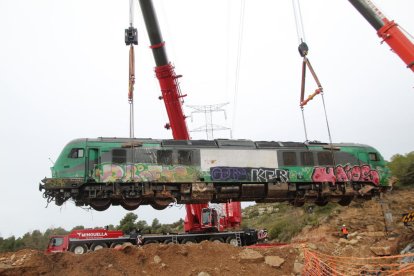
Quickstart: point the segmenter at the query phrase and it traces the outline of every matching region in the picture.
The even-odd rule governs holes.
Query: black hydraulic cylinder
[[[378,14],[373,10],[371,6],[369,6],[366,0],[349,0],[349,1],[360,13],[377,31],[385,24]]]
[[[165,65],[169,64],[167,55],[165,50],[164,43],[161,32],[159,26],[157,18],[153,5],[152,0],[139,0],[140,5],[143,16],[151,45],[152,50],[155,61],[157,67]]]

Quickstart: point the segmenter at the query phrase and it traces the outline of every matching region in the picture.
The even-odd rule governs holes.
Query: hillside
[[[41,252],[27,249],[12,253],[0,253],[0,275],[7,275],[109,275],[196,275],[200,276],[221,275],[300,275],[306,261],[303,250],[310,250],[332,256],[338,256],[360,258],[391,255],[396,255],[408,244],[414,240],[414,232],[400,221],[402,215],[414,207],[414,190],[396,190],[387,194],[382,198],[361,203],[353,202],[350,206],[342,207],[332,204],[322,207],[312,206],[311,211],[309,205],[299,208],[294,208],[284,204],[262,204],[244,209],[245,218],[244,225],[268,229],[273,241],[289,242],[286,246],[263,248],[237,248],[229,245],[205,242],[198,244],[183,245],[175,244],[162,245],[152,244],[141,247],[127,247],[123,250],[104,249],[81,256],[70,253],[60,253],[46,256]],[[350,231],[348,240],[342,239],[339,229],[342,224],[346,224]],[[384,212],[392,215],[394,221],[385,228]],[[382,208],[380,202],[389,202],[389,212],[385,204]]]
[[[382,198],[375,198],[369,201],[359,202],[353,202],[348,206],[344,207],[334,203],[330,203],[323,207],[308,204],[299,208],[280,203],[268,204],[261,204],[247,207],[243,211],[243,226],[257,228],[266,228],[269,232],[269,240],[276,242],[308,242],[326,244],[320,248],[327,252],[335,251],[341,237],[340,228],[344,223],[350,232],[350,239],[358,239],[353,243],[361,245],[352,250],[343,254],[373,255],[375,254],[369,250],[360,251],[360,246],[364,247],[376,245],[391,245],[392,254],[396,254],[404,248],[406,244],[414,239],[414,233],[410,226],[406,226],[401,222],[402,214],[412,211],[414,207],[414,189],[400,189],[384,194]],[[387,222],[383,216],[388,213]]]

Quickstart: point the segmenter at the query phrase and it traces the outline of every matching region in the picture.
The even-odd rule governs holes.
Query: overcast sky
[[[53,203],[46,208],[46,201],[38,190],[38,183],[45,177],[50,177],[51,160],[55,160],[66,143],[75,138],[125,137],[129,135],[129,108],[127,100],[128,74],[128,48],[124,43],[124,30],[129,25],[129,1],[79,0],[0,0],[0,83],[1,161],[2,175],[0,199],[0,236],[20,235],[36,229],[43,231],[50,227],[62,227],[69,229],[77,225],[89,227],[117,224],[127,212],[120,207],[112,207],[104,212],[88,211],[75,206],[70,202],[59,207]],[[181,87],[184,94],[188,94],[185,104],[197,105],[229,102],[226,122],[221,114],[215,114],[214,123],[232,127],[234,139],[305,141],[299,103],[301,59],[297,51],[298,42],[291,0],[279,1],[269,0],[245,1],[244,31],[241,47],[238,90],[235,86],[241,0],[154,0],[169,58],[175,66],[177,74],[182,74]],[[378,149],[386,159],[397,153],[404,154],[414,150],[414,89],[413,74],[386,44],[382,45],[374,30],[347,0],[307,0],[301,2],[306,38],[310,51],[309,58],[324,88],[329,122],[334,142],[352,142],[368,144]],[[135,25],[140,33],[136,54],[135,137],[171,138],[171,133],[163,128],[167,118],[164,105],[158,98],[160,91],[153,71],[154,63],[140,9],[135,5]],[[414,32],[412,16],[414,0],[374,0],[389,19],[394,19],[408,31]],[[309,140],[329,141],[320,96],[305,108]],[[163,223],[170,223],[184,217],[184,206],[176,206],[158,212],[149,207],[141,207],[134,212],[150,223],[156,217]],[[194,122],[189,121],[190,129],[205,124],[202,116],[194,116]],[[317,87],[310,80],[307,84],[307,95]],[[193,133],[192,138],[205,138],[205,133]],[[228,138],[227,131],[214,136]],[[186,107],[186,115],[192,112]]]

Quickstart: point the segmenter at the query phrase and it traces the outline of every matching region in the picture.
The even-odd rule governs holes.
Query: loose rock
[[[370,249],[375,255],[380,256],[387,256],[391,255],[391,247],[389,246],[382,246],[384,247],[379,246],[377,247],[370,247]]]
[[[302,263],[296,262],[295,261],[293,269],[294,273],[299,274],[301,274],[304,266]]]
[[[263,261],[264,259],[263,255],[256,251],[251,249],[244,249],[239,255],[241,264],[242,263],[259,263]]]
[[[266,256],[265,259],[265,263],[273,267],[279,268],[285,261],[284,259],[278,256]]]
[[[161,258],[157,255],[155,255],[153,259],[155,261],[153,262],[157,264],[161,262]]]

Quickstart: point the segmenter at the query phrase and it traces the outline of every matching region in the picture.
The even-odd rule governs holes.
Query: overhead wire
[[[229,71],[230,65],[230,33],[231,5],[231,1],[229,0],[225,2],[227,3],[226,11],[227,13],[226,20],[227,18],[226,25],[226,52],[226,77],[225,81],[226,97],[226,101],[229,101],[230,84],[229,80],[230,76],[230,69]]]
[[[239,22],[238,43],[237,53],[236,66],[235,76],[234,93],[233,107],[232,126],[232,136],[235,132],[235,125],[237,113],[237,99],[239,90],[240,74],[240,68],[242,53],[243,36],[244,30],[245,5],[245,0],[242,0],[241,2],[240,11]]]

